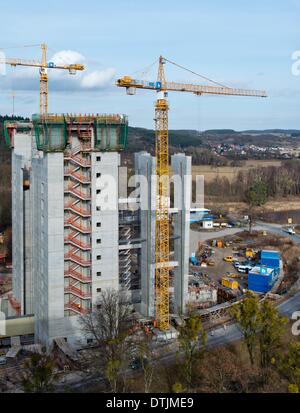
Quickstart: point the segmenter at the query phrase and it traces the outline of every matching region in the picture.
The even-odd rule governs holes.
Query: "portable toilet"
[[[223,244],[222,240],[217,240],[217,248],[223,248]]]

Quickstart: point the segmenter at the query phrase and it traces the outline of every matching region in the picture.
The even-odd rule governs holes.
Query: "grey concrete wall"
[[[119,289],[119,213],[118,196],[120,155],[117,153],[106,153],[96,152],[92,154],[92,226],[93,230],[92,235],[92,301],[95,306],[101,293],[96,291],[99,289],[102,291],[108,288],[115,289]],[[101,227],[97,227],[97,223],[101,223]],[[99,245],[97,242],[98,239],[102,241]],[[102,256],[99,261],[96,256]],[[97,178],[97,174],[101,174],[101,176]],[[101,192],[97,195],[97,190]],[[101,275],[96,274],[101,273]]]
[[[32,288],[33,282],[32,278],[31,263],[32,257],[30,232],[25,231],[28,237],[24,238],[24,217],[26,224],[31,219],[30,212],[24,214],[24,204],[30,205],[30,191],[26,195],[26,199],[24,199],[23,184],[23,168],[30,168],[32,155],[34,148],[34,144],[30,133],[16,133],[14,137],[14,147],[12,151],[12,248],[13,270],[13,294],[21,305],[21,314],[24,314],[26,309],[26,314],[31,314],[32,310],[32,301],[30,295],[25,296],[25,290],[29,292]],[[24,261],[25,259],[26,275],[24,273]],[[24,249],[24,242],[27,243]]]
[[[64,188],[63,153],[50,153],[41,159],[33,161],[34,211],[34,254],[35,302],[36,330],[36,340],[47,345],[51,339],[65,333],[64,328]]]
[[[24,286],[24,260],[23,237],[24,232],[23,227],[23,173],[22,169],[24,162],[22,156],[14,154],[14,151],[12,154],[12,249],[13,271],[13,293],[14,295],[21,305],[21,313],[24,314],[24,304],[23,300]]]
[[[178,208],[178,213],[173,217],[174,227],[174,234],[177,238],[174,242],[174,259],[180,263],[178,267],[174,269],[174,295],[175,313],[182,314],[186,312],[186,306],[188,302],[189,254],[190,220],[190,212],[192,193],[192,176],[191,157],[180,154],[176,154],[171,157],[171,162],[174,172],[180,179],[174,186],[174,208]]]
[[[141,239],[146,240],[145,242],[142,242],[141,255],[141,304],[139,310],[146,317],[155,317],[155,265],[156,213],[156,181],[150,178],[156,175],[156,160],[148,152],[135,153],[135,174],[140,175],[147,179],[148,185],[147,192],[145,193],[141,192],[141,209],[140,213],[141,223]]]
[[[24,289],[25,287],[24,296],[24,315],[32,315],[34,312],[34,289],[33,270],[32,266],[33,260],[32,229],[33,231],[32,224],[33,215],[32,212],[32,193],[31,189],[28,189],[23,192],[24,198],[24,209],[23,213],[24,219],[23,223],[24,227],[24,235],[25,245],[24,249],[25,253],[25,261],[24,259],[25,272]]]
[[[50,153],[42,159],[33,161],[35,217],[34,240],[35,258],[34,269],[36,280],[36,336],[37,340],[49,345],[55,337],[67,337],[69,342],[76,346],[86,341],[80,325],[80,316],[64,317],[64,226],[63,153]],[[95,305],[100,295],[99,289],[113,288],[118,290],[118,278],[119,274],[118,261],[119,247],[118,224],[118,170],[120,159],[118,153],[92,153],[92,183],[91,188],[92,198],[92,301]],[[97,211],[97,207],[102,205],[96,190],[103,188],[106,174],[116,182],[116,192],[115,209]],[[113,193],[113,187],[108,187],[109,193]],[[101,173],[101,178],[97,178],[97,173]],[[96,226],[99,221],[102,227]],[[96,243],[99,238],[102,244]],[[100,254],[101,260],[96,259]],[[96,275],[101,271],[101,276]],[[100,157],[101,161],[96,160]]]

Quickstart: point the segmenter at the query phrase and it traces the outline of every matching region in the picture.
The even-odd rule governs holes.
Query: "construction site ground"
[[[233,273],[242,278],[238,280],[243,288],[247,288],[247,277],[245,277],[245,274],[239,274],[235,268],[234,269],[233,263],[226,262],[224,259],[226,256],[232,256],[235,252],[232,247],[227,247],[225,248],[213,248],[214,253],[210,258],[215,262],[214,266],[209,266],[205,267],[199,266],[191,266],[192,273],[202,273],[207,275],[212,282],[216,284],[216,286],[220,286],[221,284],[222,277],[226,276]],[[239,260],[242,262],[246,257],[239,257]],[[241,279],[244,278],[244,280]]]
[[[191,273],[196,272],[207,274],[212,281],[219,283],[220,279],[228,272],[233,272],[237,273],[232,264],[223,261],[224,256],[229,255],[233,255],[233,247],[237,251],[244,249],[247,247],[252,248],[258,251],[264,249],[279,251],[283,262],[284,277],[278,289],[278,293],[283,294],[287,292],[299,282],[300,264],[300,240],[298,235],[293,236],[286,234],[280,225],[270,224],[265,224],[260,222],[252,226],[254,227],[250,235],[248,230],[237,228],[229,228],[219,231],[204,231],[206,230],[191,231],[190,242],[190,246],[191,252],[196,252],[201,244],[211,245],[212,240],[221,240],[225,243],[231,243],[229,248],[222,249],[214,248],[215,254],[212,258],[215,262],[215,266],[203,268],[197,267],[191,267]],[[247,282],[238,280],[242,288],[247,288]],[[245,256],[238,259],[245,261]]]

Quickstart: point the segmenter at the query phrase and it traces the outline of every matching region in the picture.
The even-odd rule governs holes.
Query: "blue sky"
[[[73,78],[66,73],[49,72],[50,84],[49,112],[127,113],[131,126],[153,127],[155,94],[148,91],[138,91],[136,96],[127,96],[124,90],[113,86],[115,78],[128,74],[149,79],[156,79],[156,66],[152,66],[147,73],[141,74],[142,69],[150,66],[161,54],[180,64],[229,86],[268,90],[269,99],[229,97],[198,97],[188,94],[170,93],[170,128],[203,130],[213,128],[253,129],[270,128],[300,128],[300,76],[292,75],[292,53],[300,48],[300,0],[253,0],[249,2],[237,0],[166,0],[162,1],[112,0],[108,1],[84,0],[36,2],[32,0],[8,2],[1,6],[1,26],[0,47],[4,48],[7,57],[40,58],[39,48],[8,48],[14,46],[38,44],[44,41],[49,45],[49,60],[75,58],[87,65],[87,72]],[[16,90],[16,112],[27,116],[39,110],[39,83],[38,72],[22,68],[14,69],[8,68],[5,76],[0,76],[0,114],[12,112],[11,90]],[[202,83],[201,79],[168,65],[166,69],[167,80]]]

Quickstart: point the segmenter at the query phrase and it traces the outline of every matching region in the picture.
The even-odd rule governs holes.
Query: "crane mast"
[[[116,86],[126,88],[127,94],[132,95],[136,94],[136,89],[143,89],[156,91],[157,97],[155,108],[156,157],[157,191],[156,236],[155,255],[156,259],[155,272],[155,285],[156,319],[159,329],[164,331],[169,329],[169,283],[170,259],[169,197],[169,154],[168,131],[168,117],[169,107],[167,99],[167,91],[188,92],[198,95],[208,94],[230,96],[268,97],[265,91],[230,88],[219,84],[215,82],[218,86],[166,82],[165,78],[164,67],[165,63],[168,62],[185,69],[161,56],[159,57],[158,77],[156,82],[134,79],[129,76],[125,76],[117,80]]]
[[[44,115],[48,114],[48,94],[49,88],[48,83],[47,62],[47,45],[43,43],[41,46],[42,52],[42,65],[40,68],[40,113]]]
[[[157,94],[157,98],[155,110],[156,136],[156,155],[157,195],[156,220],[156,248],[155,252],[156,260],[155,272],[156,300],[156,319],[160,330],[167,330],[169,327],[169,269],[170,254],[169,237],[169,164],[168,129],[168,114],[169,108],[166,96],[166,91],[162,88]],[[165,84],[164,66],[165,62],[161,56],[159,63],[158,76],[158,81],[161,85]]]

